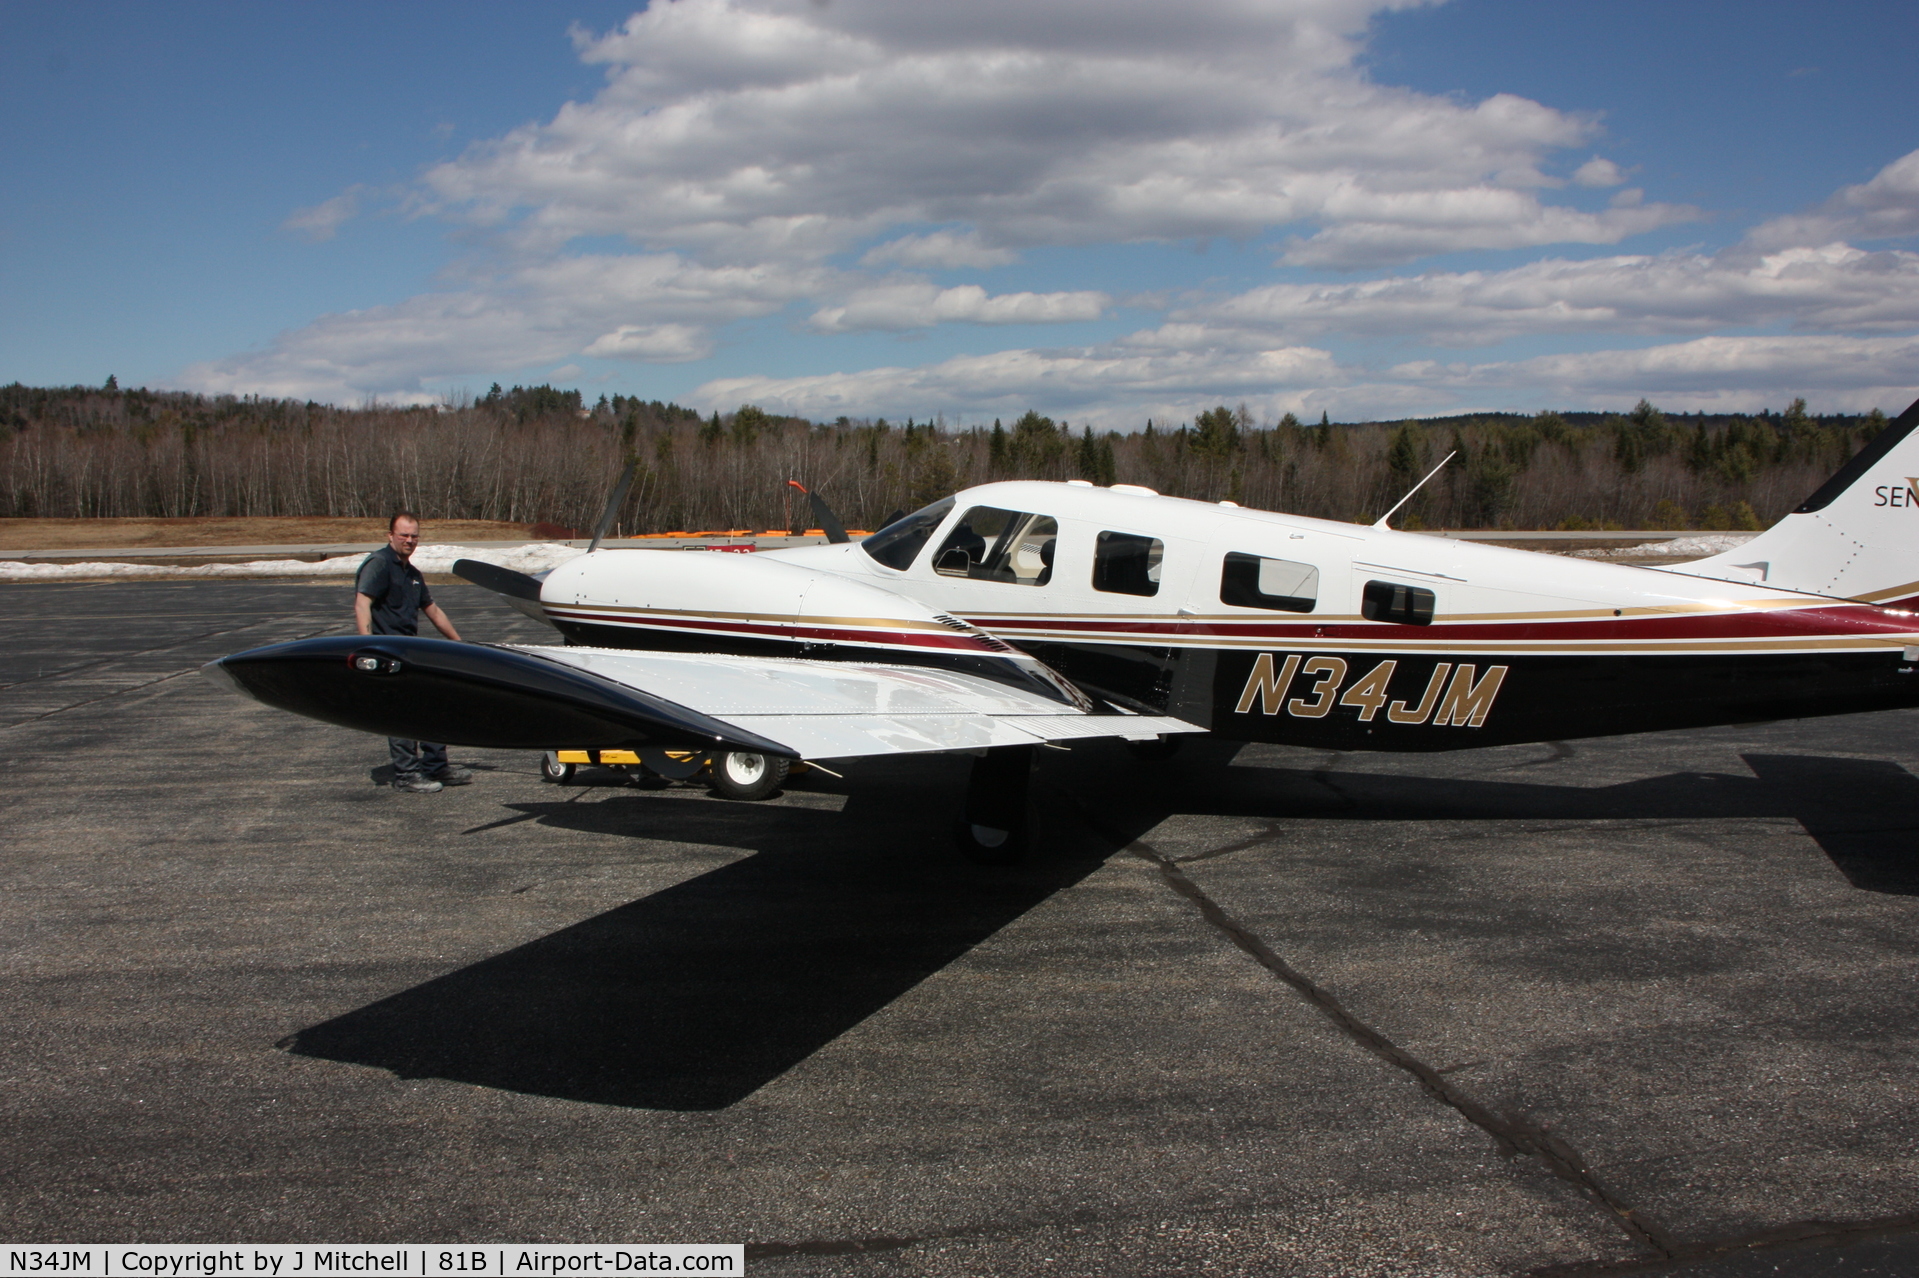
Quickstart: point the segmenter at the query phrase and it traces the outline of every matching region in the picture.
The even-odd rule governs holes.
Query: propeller
[[[837,515],[820,495],[812,492],[796,480],[788,479],[787,485],[796,489],[809,498],[815,518],[828,539],[829,543],[838,544],[850,542],[851,538]]]
[[[497,593],[509,605],[526,616],[549,625],[554,624],[541,605],[541,582],[539,578],[484,561],[463,558],[452,564],[452,572],[463,579]],[[618,513],[635,476],[638,463],[634,460],[627,465],[605,507],[588,549],[589,554],[596,550]]]
[[[588,549],[589,554],[596,550],[614,521],[634,478],[638,465],[637,461],[630,461],[623,472],[604,510]]]
[[[528,617],[552,625],[540,602],[541,582],[539,578],[480,560],[462,558],[454,562],[451,570],[456,576],[499,594],[507,604]]]

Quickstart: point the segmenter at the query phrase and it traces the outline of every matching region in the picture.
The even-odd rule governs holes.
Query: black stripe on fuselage
[[[1031,652],[1082,686],[1147,713],[1173,713],[1227,738],[1339,749],[1430,751],[1827,715],[1919,706],[1919,671],[1896,651],[1721,654],[1382,654],[1325,647],[1264,650],[1242,649],[1172,649],[1127,645],[1033,645]]]

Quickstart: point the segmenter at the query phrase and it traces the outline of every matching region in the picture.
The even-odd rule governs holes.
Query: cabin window
[[[1366,620],[1416,625],[1429,625],[1434,613],[1435,596],[1432,590],[1393,582],[1368,581],[1363,589],[1361,613]]]
[[[1227,605],[1303,613],[1312,612],[1316,605],[1319,575],[1316,566],[1236,552],[1225,554],[1219,600]]]
[[[1051,578],[1058,531],[1057,520],[1049,516],[990,507],[975,507],[968,510],[934,556],[933,567],[939,575],[1033,586],[1045,586]]]
[[[885,566],[903,571],[909,567],[918,553],[956,503],[951,496],[901,518],[863,539],[860,544],[869,555]]]
[[[1102,530],[1097,536],[1092,584],[1097,591],[1150,597],[1158,594],[1163,558],[1163,542],[1147,536]]]

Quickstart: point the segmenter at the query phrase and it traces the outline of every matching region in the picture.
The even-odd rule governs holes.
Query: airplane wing
[[[336,724],[390,736],[472,747],[733,749],[799,759],[966,750],[1100,737],[1146,738],[1205,729],[1172,717],[1096,713],[979,675],[912,665],[589,648],[466,644],[426,638],[334,636],[239,652],[203,668],[213,680],[270,705]]]

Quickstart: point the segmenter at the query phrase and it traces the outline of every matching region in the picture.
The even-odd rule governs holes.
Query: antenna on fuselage
[[[635,476],[638,463],[634,461],[628,463],[604,510],[588,549],[589,554],[595,551],[614,521]]]
[[[1434,476],[1457,455],[1457,450],[1453,450],[1436,466],[1371,526],[1376,529],[1389,529],[1388,521],[1390,517],[1416,494],[1420,488]]]

